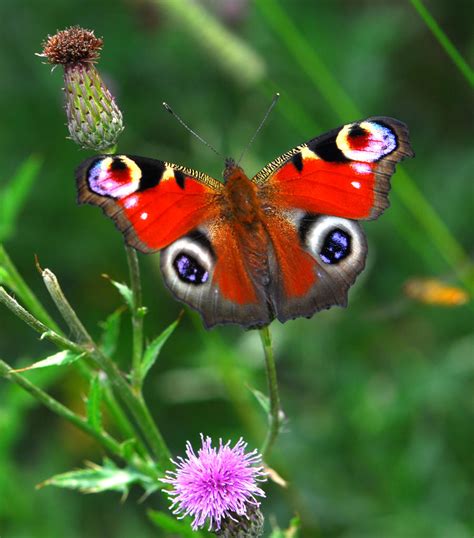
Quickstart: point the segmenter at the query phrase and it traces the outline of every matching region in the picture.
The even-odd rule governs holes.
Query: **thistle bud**
[[[76,26],[58,32],[54,35],[47,38],[43,44],[43,51],[39,56],[47,58],[48,62],[54,65],[62,65],[64,69],[64,88],[66,103],[67,124],[71,138],[78,144],[85,148],[101,151],[111,150],[116,144],[119,136],[124,129],[122,115],[112,95],[101,78],[95,66],[103,43],[102,39],[96,37],[93,32]]]
[[[264,525],[264,517],[258,506],[248,505],[246,516],[240,516],[233,514],[226,517],[222,522],[220,530],[214,533],[221,538],[259,538],[263,535]]]

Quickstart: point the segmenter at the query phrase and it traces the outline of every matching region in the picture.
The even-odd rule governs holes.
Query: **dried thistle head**
[[[95,36],[93,31],[87,30],[77,26],[73,26],[48,37],[43,44],[43,51],[39,56],[47,58],[48,62],[54,65],[62,65],[64,69],[65,108],[68,121],[67,125],[71,139],[82,147],[99,151],[113,151],[119,137],[124,128],[122,114],[113,96],[106,86],[94,64],[99,58],[99,54],[103,44],[103,40]]]
[[[48,37],[42,44],[43,51],[39,56],[47,58],[48,62],[52,64],[60,64],[64,66],[79,63],[95,63],[99,58],[101,49],[103,44],[103,40],[95,36],[93,31],[84,29],[78,26],[73,26]]]

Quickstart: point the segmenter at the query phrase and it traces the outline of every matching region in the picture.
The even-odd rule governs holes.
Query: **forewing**
[[[388,193],[390,189],[390,179],[398,162],[404,158],[413,156],[406,125],[392,118],[382,117],[374,117],[342,126],[291,150],[263,168],[252,180],[260,186],[260,195],[267,204],[278,209],[299,209],[316,214],[330,215],[359,220],[376,218],[389,206]]]
[[[162,249],[204,222],[214,219],[220,210],[216,200],[223,188],[222,183],[202,173],[159,160],[135,156],[119,155],[99,155],[86,160],[75,170],[78,190],[78,202],[100,206],[107,215],[113,219],[116,225],[123,234],[127,243],[143,252],[152,252]]]

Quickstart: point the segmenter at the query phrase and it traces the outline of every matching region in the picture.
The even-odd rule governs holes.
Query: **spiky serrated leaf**
[[[129,468],[118,468],[114,462],[105,458],[103,466],[93,464],[89,463],[89,468],[76,470],[56,475],[40,484],[36,487],[54,486],[62,488],[77,490],[83,493],[98,493],[106,491],[116,491],[123,494],[127,494],[132,484],[139,484],[146,490],[153,485],[153,480],[149,477],[140,473],[133,469]]]
[[[87,421],[95,430],[100,431],[102,427],[102,419],[101,410],[102,392],[103,388],[100,379],[99,375],[95,375],[91,380],[89,392],[87,400]]]
[[[53,366],[62,366],[66,365],[71,364],[81,358],[84,354],[76,354],[68,350],[63,350],[48,357],[34,363],[30,366],[14,370],[14,372],[22,372],[30,370],[35,369],[43,368]]]
[[[100,347],[106,356],[111,356],[116,352],[120,330],[121,314],[124,311],[120,309],[114,312],[110,315],[100,324],[103,330],[101,337]]]
[[[212,536],[211,534],[205,531],[193,531],[191,527],[191,518],[179,519],[179,520],[162,511],[158,511],[148,510],[147,514],[149,518],[157,527],[166,532],[174,534],[184,538],[204,538],[208,536]]]
[[[126,284],[115,281],[111,279],[110,280],[110,281],[115,288],[117,289],[124,300],[125,304],[131,309],[129,310],[133,310],[133,293],[132,291]]]
[[[3,241],[11,235],[14,228],[17,217],[21,209],[24,204],[33,183],[40,169],[41,161],[39,157],[35,155],[30,155],[22,164],[9,184],[0,191],[0,241]]]
[[[140,371],[142,380],[144,379],[149,371],[156,361],[161,350],[163,346],[171,335],[177,326],[181,318],[179,318],[170,325],[148,345],[145,351],[142,362],[140,367]]]

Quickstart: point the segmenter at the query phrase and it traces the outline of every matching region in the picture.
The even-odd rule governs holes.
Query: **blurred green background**
[[[175,13],[184,3],[146,0],[1,1],[0,68],[0,190],[32,153],[41,160],[41,169],[5,246],[38,296],[53,310],[35,267],[34,256],[58,275],[70,300],[93,335],[99,335],[99,324],[121,301],[102,273],[126,281],[127,271],[121,236],[97,208],[76,206],[73,170],[88,154],[66,139],[61,69],[53,71],[34,56],[46,36],[75,23],[95,30],[105,43],[99,67],[123,111],[126,125],[119,150],[181,163],[219,177],[224,164],[190,135],[161,108],[165,100],[197,131],[225,154],[239,156],[276,91],[282,94],[278,106],[245,158],[244,166],[249,175],[286,150],[340,124],[374,114],[395,116],[409,125],[416,157],[402,166],[429,204],[423,206],[405,175],[394,176],[391,208],[377,221],[364,225],[369,241],[368,267],[350,292],[349,309],[335,309],[273,328],[283,407],[290,421],[269,463],[291,484],[287,490],[269,483],[263,508],[267,519],[285,528],[294,512],[302,516],[302,537],[417,537],[470,538],[474,532],[474,426],[472,305],[449,309],[417,304],[403,296],[402,283],[415,276],[441,277],[453,282],[456,270],[466,277],[468,268],[457,249],[472,250],[473,91],[408,1],[372,0],[204,0],[200,2],[218,21],[217,31],[229,31],[246,48],[235,51],[233,41],[212,50],[206,32]],[[87,495],[48,488],[37,491],[33,486],[52,475],[82,465],[85,460],[100,461],[103,452],[90,441],[34,402],[18,388],[0,381],[0,536],[4,538],[161,536],[146,517],[146,508],[167,509],[158,493],[140,505],[138,489],[121,505],[119,494]],[[248,386],[266,390],[259,336],[230,326],[206,332],[189,312],[163,351],[145,386],[147,400],[174,454],[183,453],[186,439],[197,445],[200,432],[224,439],[244,436],[254,448],[265,436],[265,419]],[[29,363],[53,350],[2,307],[0,311],[0,357],[14,365]],[[143,283],[150,312],[145,322],[150,338],[176,318],[181,308],[162,286],[156,257],[141,255]],[[426,0],[426,5],[465,57],[473,63],[472,1]],[[81,411],[86,388],[73,369],[63,368],[61,375],[45,370],[28,376],[45,384],[58,399]],[[124,319],[120,356],[126,366],[130,347],[129,324]],[[433,208],[456,239],[452,244],[439,226],[429,224]]]

